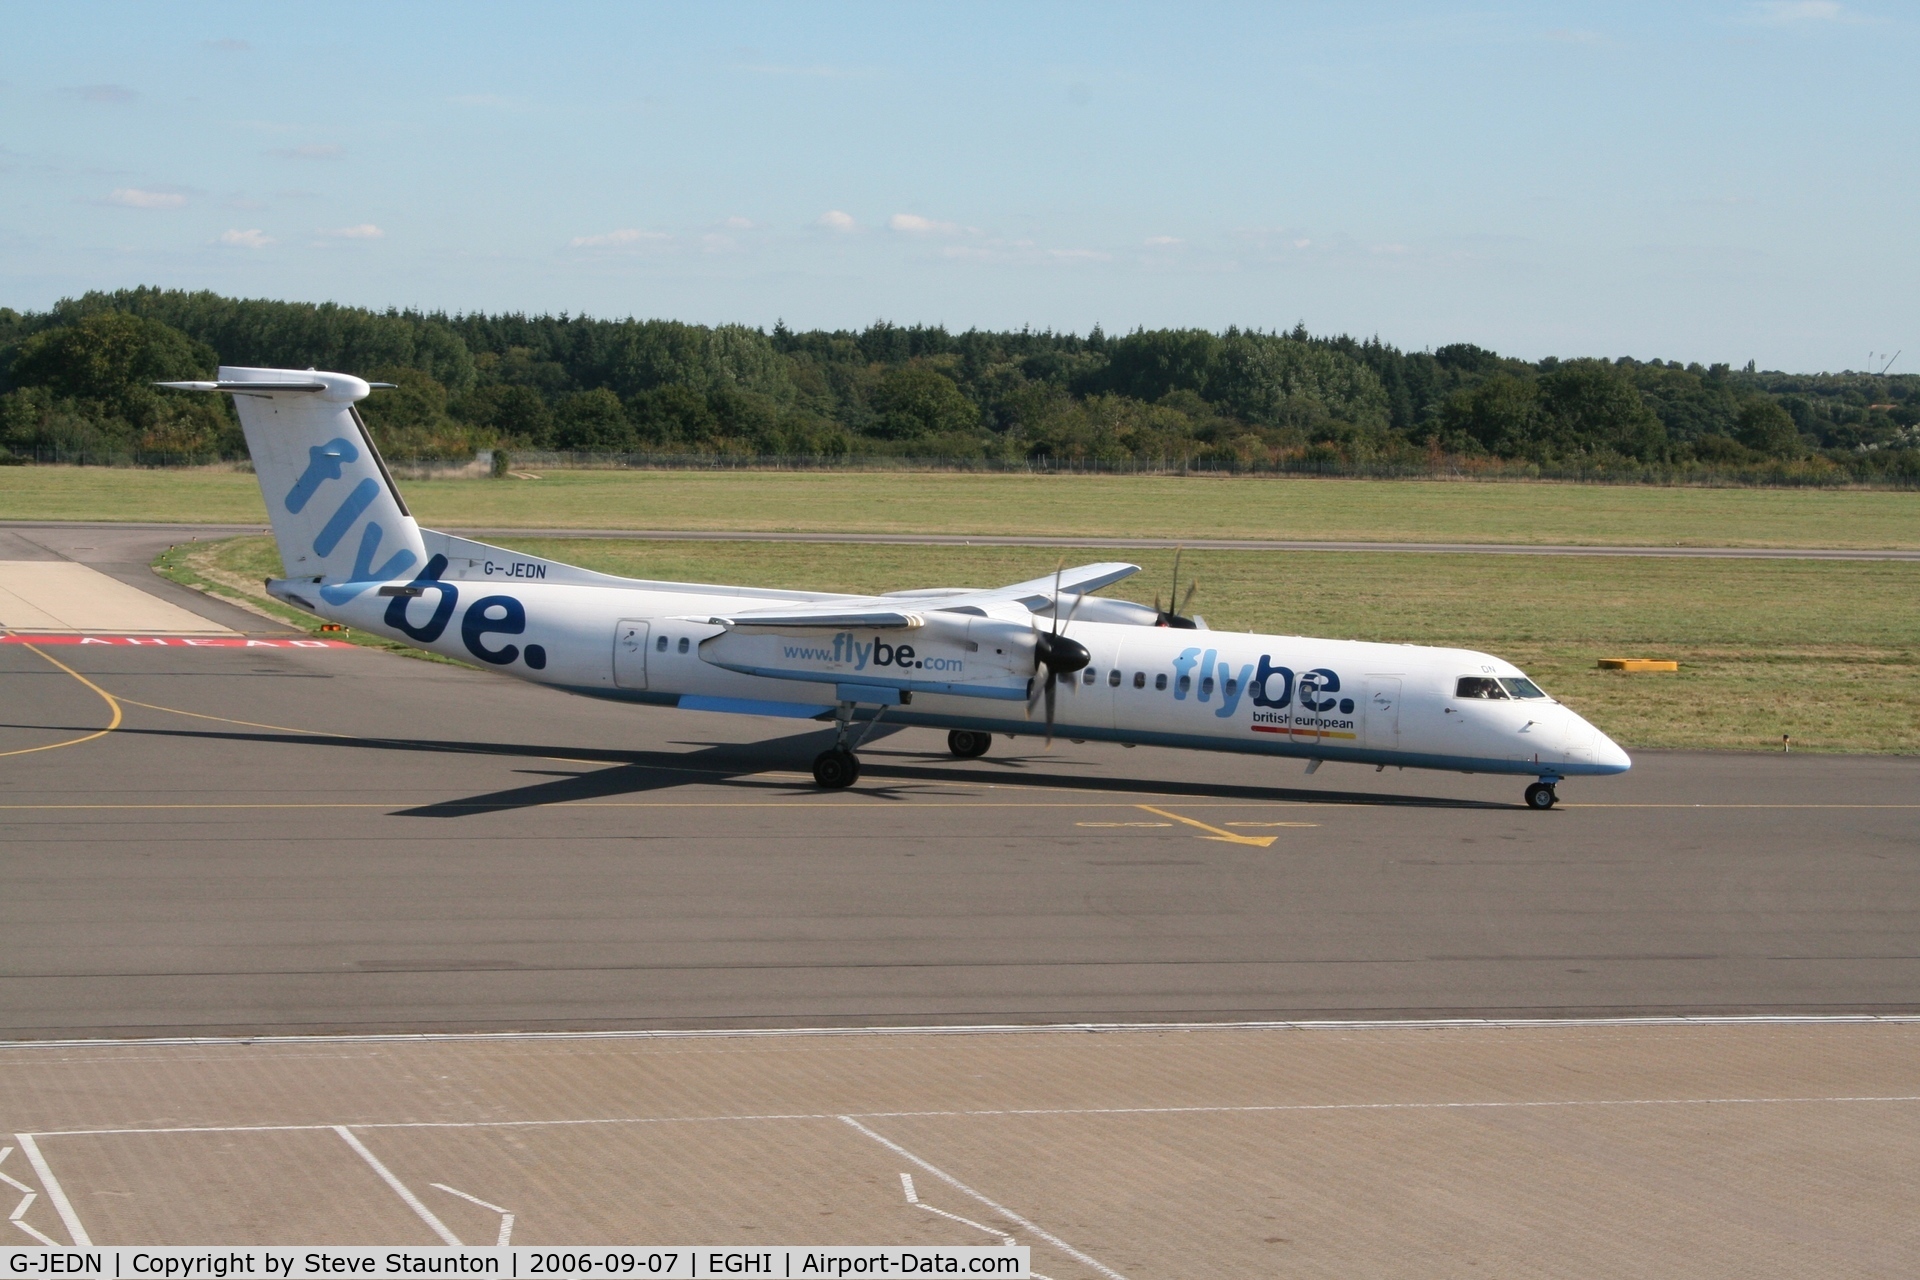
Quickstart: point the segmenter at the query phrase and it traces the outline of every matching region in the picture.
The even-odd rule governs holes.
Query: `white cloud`
[[[273,238],[265,235],[260,229],[230,229],[218,236],[218,242],[225,245],[253,249],[261,249],[273,243]]]
[[[307,144],[290,148],[276,149],[270,153],[276,157],[294,159],[336,159],[344,156],[344,148],[338,144]]]
[[[914,234],[931,234],[952,235],[957,234],[963,229],[955,223],[935,220],[914,214],[896,213],[889,218],[888,225],[893,231]]]
[[[385,232],[375,224],[363,223],[351,226],[321,231],[319,234],[333,238],[363,240],[371,240],[384,238]]]
[[[1784,25],[1806,21],[1838,21],[1844,16],[1843,5],[1833,0],[1767,0],[1756,7],[1760,21],[1776,25]]]
[[[745,230],[753,228],[754,224],[751,220],[745,217],[735,215],[725,219],[724,225],[732,229]]]
[[[819,224],[834,230],[844,232],[849,232],[857,230],[859,225],[851,215],[839,210],[829,210],[818,219]]]
[[[146,209],[172,209],[184,206],[188,200],[185,195],[177,192],[127,188],[116,188],[106,198],[109,203],[131,208]]]
[[[645,241],[659,241],[671,238],[665,233],[648,231],[636,228],[625,228],[602,234],[574,237],[569,243],[572,248],[601,248],[629,246]]]
[[[1143,243],[1150,247],[1168,247],[1185,243],[1182,238],[1169,235],[1157,235],[1146,238]]]
[[[1111,260],[1111,255],[1105,252],[1081,249],[1054,249],[1047,251],[1049,256],[1057,260],[1075,262],[1103,262]]]

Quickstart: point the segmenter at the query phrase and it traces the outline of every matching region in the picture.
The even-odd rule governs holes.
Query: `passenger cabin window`
[[[690,644],[689,638],[685,637],[681,637],[678,642],[677,647],[678,652],[684,654],[689,652]]]
[[[1202,698],[1211,696],[1214,690],[1215,682],[1213,677],[1207,676],[1201,682],[1201,694]]]
[[[1144,672],[1135,672],[1133,678],[1133,687],[1138,688],[1144,688],[1146,681]]]
[[[1502,677],[1499,683],[1513,699],[1546,699],[1547,695],[1535,684],[1525,677],[1511,678]]]
[[[1190,691],[1192,680],[1191,675],[1184,675],[1178,676],[1177,687],[1177,693],[1183,695]]]
[[[656,645],[657,652],[666,652],[669,644],[669,638],[662,634],[658,639]]]
[[[1236,679],[1229,678],[1225,681],[1224,692],[1227,697],[1232,697],[1238,692],[1238,684]]]
[[[1122,682],[1122,674],[1120,670],[1115,669],[1109,672],[1108,684],[1112,687],[1119,687]]]
[[[1456,697],[1464,699],[1497,700],[1507,700],[1509,695],[1501,686],[1501,682],[1495,678],[1480,676],[1467,676],[1459,678],[1456,689]]]
[[[1083,681],[1083,685],[1093,685],[1096,681],[1097,672],[1090,667],[1084,670]]]
[[[1168,685],[1168,678],[1164,672],[1155,676],[1155,689],[1158,691],[1165,691]]]

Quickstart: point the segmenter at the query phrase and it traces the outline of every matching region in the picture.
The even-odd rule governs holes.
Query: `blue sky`
[[[1632,355],[1803,370],[1854,368],[1905,347],[1895,371],[1919,368],[1915,66],[1920,7],[1888,3],[1164,5],[123,5],[14,2],[0,54],[0,305],[34,309],[85,290],[147,283],[261,296],[442,309],[534,310],[834,328],[890,320],[984,327],[1289,326],[1377,335],[1410,349],[1466,340],[1519,356]]]

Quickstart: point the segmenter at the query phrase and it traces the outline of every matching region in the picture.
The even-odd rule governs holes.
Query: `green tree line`
[[[365,405],[385,450],[398,459],[462,458],[481,448],[731,456],[901,456],[1013,461],[1225,465],[1527,464],[1623,475],[1759,468],[1806,477],[1920,479],[1920,376],[1804,375],[1624,358],[1518,361],[1466,343],[1407,352],[1377,340],[1249,330],[1143,330],[1123,335],[979,331],[877,323],[862,331],[804,331],[581,317],[428,313],[229,298],[210,293],[140,288],[65,300],[44,313],[0,309],[0,449],[16,459],[111,456],[192,461],[244,455],[236,421],[222,400],[154,390],[153,380],[210,376],[216,364],[338,369],[397,384]]]

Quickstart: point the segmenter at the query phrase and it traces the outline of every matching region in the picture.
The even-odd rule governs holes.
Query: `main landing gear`
[[[1545,810],[1553,808],[1557,802],[1556,784],[1560,779],[1556,777],[1543,777],[1525,789],[1525,802],[1530,809]]]
[[[813,763],[812,770],[817,784],[823,788],[834,789],[850,786],[859,778],[859,764],[857,756],[847,748],[837,746],[819,754]]]
[[[954,756],[965,759],[978,758],[987,752],[991,744],[991,734],[966,730],[951,730],[948,736],[948,748]]]
[[[852,785],[858,780],[861,765],[853,749],[859,744],[851,739],[852,720],[856,703],[842,701],[838,706],[836,714],[837,736],[835,745],[815,758],[812,769],[816,784],[825,789],[841,789]],[[880,719],[876,713],[861,736],[861,741]]]

